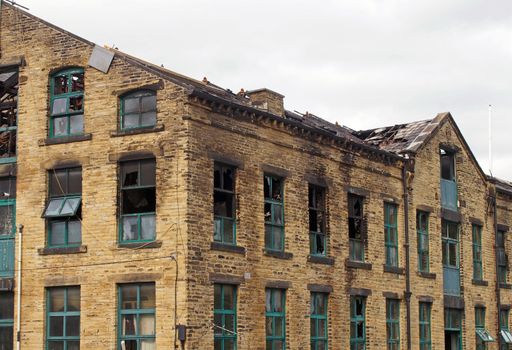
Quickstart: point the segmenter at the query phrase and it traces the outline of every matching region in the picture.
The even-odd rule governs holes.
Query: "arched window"
[[[84,91],[84,72],[82,68],[72,68],[59,71],[55,73],[51,76],[50,89],[50,122],[49,133],[50,137],[62,137],[83,134]]]
[[[156,122],[156,92],[149,90],[141,90],[129,93],[121,97],[120,116],[120,128],[125,129],[142,128],[155,126]]]

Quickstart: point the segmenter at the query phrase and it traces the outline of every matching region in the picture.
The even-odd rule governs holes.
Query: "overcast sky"
[[[321,1],[283,0],[246,1],[242,0],[132,0],[116,1],[94,0],[19,0],[31,13],[101,45],[114,45],[121,50],[199,80],[206,76],[212,82],[235,91],[267,87],[285,95],[285,107],[291,110],[306,111],[358,130],[431,118],[439,112],[450,111],[484,170],[488,173],[488,105],[493,104],[493,150],[495,175],[512,181],[512,0],[428,0],[325,0]]]

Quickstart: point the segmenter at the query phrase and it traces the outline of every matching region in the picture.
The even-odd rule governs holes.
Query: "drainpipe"
[[[495,248],[495,265],[496,287],[496,295],[498,315],[497,321],[498,323],[498,348],[501,348],[502,342],[500,335],[500,312],[501,308],[500,293],[500,284],[498,278],[498,258],[497,254],[498,240],[498,232],[497,228],[498,220],[497,215],[498,217],[497,206],[497,194],[495,189],[495,193],[494,197],[491,197],[493,201],[493,225],[495,240],[494,246]]]
[[[410,282],[410,254],[409,231],[409,196],[407,184],[407,167],[410,161],[406,158],[403,162],[402,175],[403,194],[404,208],[404,228],[405,242],[404,246],[405,250],[405,258],[406,260],[405,265],[406,285],[406,289],[404,294],[406,305],[406,321],[407,343],[407,350],[411,350],[411,308],[410,301],[411,297]]]
[[[17,258],[18,262],[17,283],[17,350],[20,350],[21,332],[21,287],[22,285],[21,280],[22,272],[21,274],[22,258],[22,239],[23,225],[19,224],[18,227],[18,251]]]

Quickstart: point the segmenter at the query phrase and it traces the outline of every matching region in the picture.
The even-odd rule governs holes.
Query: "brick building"
[[[112,49],[104,49],[6,3],[0,3],[0,350],[13,349],[19,340],[20,349],[123,349],[127,350],[178,349],[404,349],[506,349],[512,341],[508,323],[512,298],[507,253],[512,243],[507,233],[512,225],[512,183],[485,176],[449,112],[427,120],[366,131],[354,131],[311,115],[285,111],[282,95],[265,88],[234,94],[207,81],[197,81]]]

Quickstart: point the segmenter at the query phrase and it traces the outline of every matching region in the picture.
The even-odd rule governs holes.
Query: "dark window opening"
[[[284,210],[283,189],[284,179],[275,176],[264,174],[264,207],[265,229],[265,247],[271,250],[280,251],[284,251]]]
[[[364,241],[366,238],[364,226],[364,197],[350,194],[348,196],[348,216],[349,236],[350,248],[349,246],[350,259],[356,261],[364,261]]]
[[[236,225],[235,218],[236,214],[235,203],[235,186],[234,182],[235,172],[235,168],[227,165],[216,163],[214,167],[214,241],[230,244],[236,244]]]
[[[326,255],[326,222],[325,199],[325,188],[309,184],[308,189],[309,215],[310,248],[310,253],[313,255]]]
[[[61,137],[65,136],[78,135],[83,133],[84,93],[84,76],[83,69],[79,68],[75,68],[62,71],[55,74],[51,77],[50,112],[50,137]]]
[[[444,149],[440,148],[441,166],[441,178],[446,180],[455,181],[455,155],[452,151],[448,151]]]
[[[18,70],[0,73],[0,163],[3,158],[12,158],[16,156],[17,119],[18,91],[19,86],[18,81]]]

